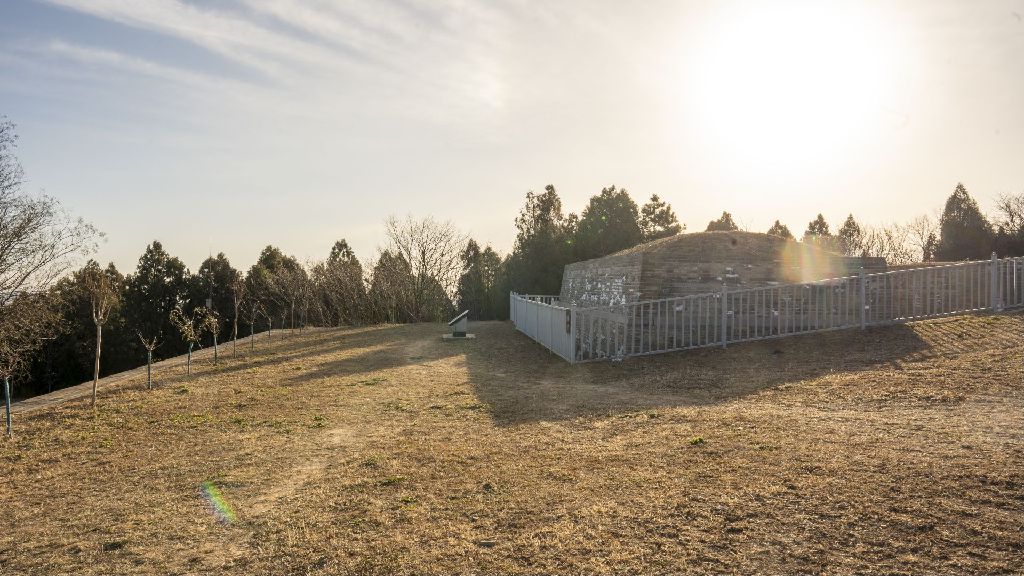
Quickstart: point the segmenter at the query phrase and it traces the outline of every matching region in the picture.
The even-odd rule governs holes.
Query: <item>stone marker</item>
[[[452,334],[447,334],[442,337],[445,339],[468,339],[475,338],[475,335],[467,333],[469,310],[466,310],[451,320],[448,324],[453,330]]]

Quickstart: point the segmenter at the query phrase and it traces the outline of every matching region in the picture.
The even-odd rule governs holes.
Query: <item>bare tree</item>
[[[1002,194],[997,197],[996,202],[996,215],[994,219],[995,224],[1003,229],[1008,235],[1017,235],[1024,231],[1024,193],[1019,194]]]
[[[46,293],[39,292],[33,293],[23,292],[16,295],[0,310],[0,375],[3,379],[6,412],[7,436],[12,437],[10,403],[11,399],[10,379],[26,368],[32,353],[36,350],[60,328],[59,302],[52,291]]]
[[[56,330],[58,322],[48,291],[55,281],[72,269],[78,256],[83,256],[95,250],[99,231],[79,219],[71,218],[54,198],[43,195],[31,196],[21,193],[25,175],[14,153],[17,141],[13,123],[0,116],[0,373],[4,377],[6,396],[9,404],[9,378],[26,363],[29,354]]]
[[[437,222],[431,216],[418,220],[409,216],[404,221],[391,216],[386,221],[386,232],[390,245],[389,250],[403,257],[410,267],[411,275],[411,314],[414,320],[440,320],[441,304],[435,301],[442,297],[448,300],[447,308],[451,308],[451,301],[455,296],[458,280],[462,270],[461,254],[467,242],[467,237],[461,233],[449,222]]]
[[[206,327],[207,318],[209,314],[205,307],[198,307],[193,311],[191,315],[186,315],[183,311],[180,306],[171,311],[170,318],[171,322],[179,331],[188,344],[187,370],[187,374],[191,374],[191,363],[193,347],[200,344],[202,335]]]
[[[95,250],[99,233],[95,228],[79,219],[73,219],[64,211],[57,200],[44,195],[33,197],[21,193],[22,173],[20,165],[13,154],[16,139],[13,132],[13,124],[0,119],[0,307],[4,306],[22,292],[36,292],[44,290],[73,268],[77,256],[83,256]]]
[[[159,335],[153,337],[148,339],[143,336],[142,333],[137,331],[137,334],[143,346],[147,352],[147,389],[152,389],[152,354],[158,344]]]
[[[261,307],[260,311],[263,313],[268,322],[268,330],[267,332],[268,340],[272,339],[272,332],[273,318],[269,310],[265,307]],[[283,331],[283,323],[281,328]]]
[[[248,305],[247,314],[250,325],[250,351],[254,351],[255,341],[254,331],[256,322],[263,313],[262,305],[258,299],[251,297],[248,300]]]
[[[219,315],[214,311],[210,310],[206,310],[204,314],[200,319],[200,330],[208,332],[212,335],[214,348],[214,365],[218,365],[218,336],[220,329],[220,324]]]
[[[938,221],[925,213],[907,224],[906,228],[908,241],[909,245],[920,255],[918,261],[925,262],[931,260],[933,257],[939,231]]]
[[[303,299],[307,281],[307,276],[304,270],[300,268],[294,268],[289,267],[282,270],[276,278],[281,288],[281,292],[286,300],[288,305],[287,311],[289,318],[289,328],[294,334],[295,328],[295,312],[296,304]],[[282,314],[282,328],[284,325],[284,314]]]
[[[863,256],[884,257],[889,264],[898,265],[908,264],[915,261],[915,250],[911,244],[908,228],[897,224],[893,224],[889,226],[877,228],[869,228],[864,231],[862,239]]]
[[[246,284],[241,274],[237,272],[229,287],[232,295],[233,311],[232,339],[233,345],[232,356],[236,355],[237,351],[238,326],[239,312],[241,306],[246,297]]]
[[[92,393],[92,407],[96,405],[98,383],[100,368],[103,326],[107,321],[112,310],[117,306],[119,299],[119,291],[115,283],[116,281],[94,261],[90,260],[82,271],[83,285],[90,302],[92,319],[96,329],[96,340],[94,362],[94,375]]]

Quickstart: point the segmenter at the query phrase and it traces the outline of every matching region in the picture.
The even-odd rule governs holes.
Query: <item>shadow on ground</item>
[[[542,421],[555,421],[668,407],[709,405],[728,402],[783,385],[828,375],[879,369],[899,370],[908,365],[997,347],[1024,346],[1024,316],[1017,314],[963,317],[857,330],[847,330],[733,345],[726,349],[711,348],[629,359],[622,362],[596,362],[571,366],[516,330],[510,322],[472,322],[475,340],[442,341],[446,327],[438,324],[392,325],[337,329],[318,329],[301,333],[275,332],[272,338],[257,342],[255,354],[240,346],[241,356],[236,359],[224,354],[226,362],[214,369],[206,358],[202,370],[224,375],[271,366],[294,364],[294,371],[269,371],[285,385],[332,385],[333,378],[368,377],[382,371],[415,370],[415,378],[434,378],[455,384],[467,383],[499,427]],[[156,377],[158,387],[187,381],[182,365],[160,370]]]
[[[846,373],[877,369],[900,369],[906,365],[996,347],[1024,345],[1024,316],[1018,314],[945,319],[856,330],[840,331],[739,344],[723,349],[702,349],[629,359],[619,363],[603,362],[571,365],[547,352],[508,323],[476,323],[477,340],[463,343],[471,383],[480,400],[490,406],[496,424],[503,426],[675,406],[697,406],[727,402],[788,383],[817,378],[832,373]]]

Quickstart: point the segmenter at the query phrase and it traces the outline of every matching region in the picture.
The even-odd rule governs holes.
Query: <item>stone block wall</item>
[[[592,307],[613,305],[636,301],[639,297],[642,253],[612,255],[612,256],[569,264],[564,269],[560,298],[561,305],[570,305],[580,307]]]
[[[744,232],[707,232],[681,235],[645,244],[602,258],[571,264],[565,267],[561,297],[563,303],[578,306],[600,306],[718,292],[723,286],[736,289],[795,283],[857,274],[862,265],[868,272],[885,270],[885,260],[878,258],[850,258],[830,253],[813,246],[765,234]]]

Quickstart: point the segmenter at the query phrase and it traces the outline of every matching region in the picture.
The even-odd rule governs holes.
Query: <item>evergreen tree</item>
[[[342,239],[335,242],[331,249],[328,262],[334,263],[332,262],[358,263],[358,259],[356,257],[354,252],[350,247],[345,239]]]
[[[827,237],[831,236],[829,227],[822,214],[818,213],[816,219],[809,222],[807,229],[804,234],[804,238]]]
[[[163,357],[173,356],[185,351],[185,343],[172,337],[177,333],[170,320],[170,312],[188,302],[189,290],[189,272],[182,261],[166,252],[159,241],[153,241],[140,258],[136,271],[126,279],[123,305],[126,327],[147,339],[157,337],[165,343],[158,348]],[[145,355],[143,347],[134,343],[133,347],[140,362]]]
[[[860,226],[855,220],[852,214],[850,214],[837,234],[837,242],[839,250],[842,254],[849,256],[858,256],[862,254],[863,240],[863,233]]]
[[[284,255],[280,249],[268,245],[261,253],[257,261],[250,269],[246,276],[247,290],[251,297],[260,302],[267,315],[279,326],[284,327],[290,321],[294,328],[296,306],[303,297],[303,289],[308,279],[306,271],[296,258]]]
[[[489,246],[482,250],[474,240],[470,240],[462,253],[463,269],[458,285],[458,311],[469,310],[471,319],[486,320],[498,319],[504,317],[499,302],[507,297],[507,293],[503,293],[501,284],[502,262],[499,256]]]
[[[940,221],[940,236],[936,253],[936,258],[941,261],[953,261],[988,258],[993,249],[994,237],[992,226],[981,212],[976,202],[968,193],[962,183],[958,183],[954,191],[947,200]]]
[[[807,229],[804,233],[802,240],[804,242],[815,245],[822,249],[835,252],[843,252],[838,239],[831,234],[829,226],[821,213],[819,213],[816,218],[809,223]]]
[[[922,258],[924,262],[934,261],[936,258],[936,254],[938,247],[938,240],[934,233],[930,233],[922,249],[923,254]]]
[[[686,227],[679,223],[677,217],[669,204],[663,201],[655,193],[641,209],[639,222],[644,242],[679,234]]]
[[[366,288],[363,277],[363,267],[345,240],[341,239],[333,245],[328,259],[314,267],[312,273],[317,292],[316,305],[320,314],[319,323],[326,325],[352,325],[364,322],[368,309]]]
[[[601,193],[592,197],[580,217],[575,237],[575,256],[578,261],[601,257],[639,244],[644,239],[639,223],[639,212],[636,204],[625,189],[618,189],[614,186],[602,189]]]
[[[788,239],[794,239],[793,235],[787,226],[783,224],[777,219],[767,232],[767,234],[777,236]]]
[[[394,254],[389,251],[385,250],[380,255],[372,271],[370,286],[368,295],[373,311],[374,319],[379,322],[400,323],[412,321],[412,313],[413,301],[412,289],[414,282],[411,266],[401,254]]]
[[[561,201],[554,187],[548,184],[543,193],[528,192],[524,206],[516,220],[517,235],[513,251],[510,256],[507,269],[511,291],[526,294],[558,294],[560,287],[564,266],[573,261],[573,237],[578,220],[572,215],[567,218],[563,215]]]
[[[199,306],[203,306],[216,313],[220,325],[218,333],[231,333],[230,326],[232,322],[234,312],[232,292],[232,285],[239,272],[231,266],[230,262],[224,253],[219,253],[214,257],[209,257],[201,264],[197,272],[190,278],[189,301],[189,308],[193,309]],[[207,299],[212,299],[211,303],[207,306]],[[212,334],[208,340],[212,343]]]
[[[738,230],[738,227],[734,221],[732,216],[728,211],[724,211],[719,219],[710,221],[706,229],[707,232],[718,231],[734,231]]]

